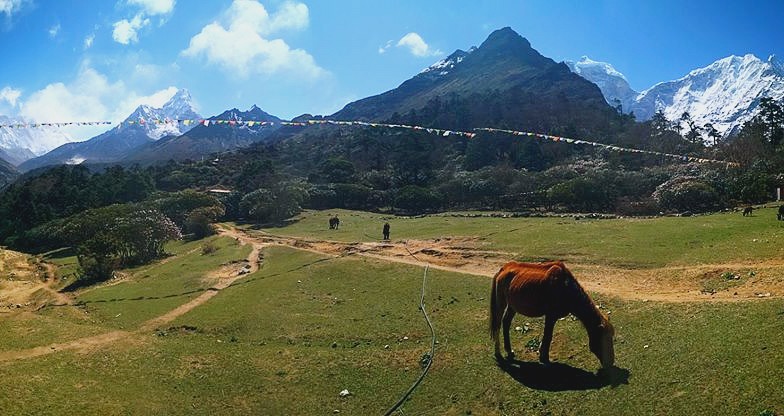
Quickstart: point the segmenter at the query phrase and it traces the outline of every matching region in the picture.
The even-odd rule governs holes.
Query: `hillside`
[[[67,300],[5,309],[0,334],[0,364],[6,372],[0,383],[0,407],[13,414],[106,414],[120,408],[132,414],[171,414],[187,409],[190,414],[300,414],[381,414],[398,400],[420,373],[422,363],[432,359],[433,366],[399,413],[411,414],[581,414],[614,415],[773,414],[784,407],[780,374],[784,361],[780,316],[783,265],[767,213],[751,218],[728,214],[681,218],[629,219],[576,221],[559,218],[463,218],[455,216],[396,218],[359,211],[309,212],[287,227],[235,230],[228,223],[226,237],[170,245],[172,256],[149,266],[119,271],[116,282],[67,295]],[[515,316],[511,342],[517,353],[516,361],[495,361],[487,327],[489,276],[517,253],[536,258],[562,258],[615,328],[615,367],[600,373],[583,325],[573,318],[556,323],[548,367],[536,362],[545,319]],[[422,305],[435,329],[435,353],[430,352],[431,336],[418,306],[423,289]],[[386,220],[391,223],[393,240],[380,244],[375,234]],[[338,231],[326,228],[326,220],[337,213],[344,221]],[[69,263],[75,258],[47,257],[52,262]],[[734,371],[716,371],[716,359]],[[659,401],[660,396],[679,396],[679,400]],[[740,276],[728,282],[723,273]]]
[[[262,222],[282,221],[304,208],[325,209],[338,208],[372,210],[405,214],[461,209],[616,213],[626,215],[648,215],[663,212],[705,212],[769,200],[777,171],[775,159],[751,172],[697,158],[734,160],[730,148],[714,149],[728,153],[710,153],[698,143],[689,143],[670,126],[636,122],[607,105],[598,87],[535,51],[526,40],[507,28],[494,32],[480,47],[457,53],[384,94],[352,103],[320,124],[297,123],[280,127],[280,120],[255,106],[245,112],[233,108],[198,125],[185,135],[166,137],[142,147],[121,161],[128,165],[141,165],[125,171],[62,168],[33,174],[0,195],[0,237],[10,245],[40,246],[46,234],[46,224],[112,203],[140,202],[157,191],[171,192],[219,187],[233,192],[225,197],[225,219],[250,219]],[[432,96],[423,107],[403,113],[392,111],[390,122],[419,125],[425,128],[384,128],[352,123],[325,123],[351,110],[357,118],[379,117],[373,105],[397,100],[397,104]],[[455,135],[427,131],[429,126],[462,131],[481,126],[526,130],[583,140],[479,131],[474,135]],[[685,155],[681,156],[619,151],[618,147],[600,146],[593,142]],[[761,142],[759,155],[767,154]],[[504,81],[513,86],[501,89]]]
[[[566,65],[557,63],[534,50],[526,39],[507,27],[494,32],[477,48],[456,51],[446,59],[431,66],[391,91],[350,103],[330,117],[336,119],[387,120],[417,122],[429,127],[463,129],[481,126],[512,127],[546,132],[568,128],[583,132],[606,133],[612,129],[613,110],[607,105],[601,92],[596,86],[570,71]]]
[[[18,172],[16,168],[2,157],[2,151],[0,151],[0,189],[12,181],[18,176]]]

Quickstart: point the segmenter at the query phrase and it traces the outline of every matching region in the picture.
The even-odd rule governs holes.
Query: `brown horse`
[[[753,208],[752,206],[749,206],[745,207],[742,213],[743,216],[751,216],[753,212]]]
[[[597,357],[605,369],[614,366],[614,351],[613,342],[614,328],[562,262],[524,263],[511,261],[505,264],[493,278],[490,300],[490,334],[495,343],[495,354],[498,359],[502,359],[499,343],[499,329],[503,323],[504,345],[509,360],[514,357],[509,338],[509,331],[513,317],[518,313],[531,317],[545,316],[544,333],[540,348],[539,361],[545,364],[549,364],[549,350],[554,326],[557,320],[571,314],[582,322],[589,336],[589,348]]]

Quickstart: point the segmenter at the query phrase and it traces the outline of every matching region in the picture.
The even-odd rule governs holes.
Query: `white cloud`
[[[167,101],[173,97],[179,88],[172,86],[167,87],[167,88],[157,91],[150,95],[145,96],[133,97],[128,101],[122,104],[122,107],[129,109],[123,117],[126,117],[134,109],[140,105],[148,105],[154,108],[161,108]]]
[[[142,104],[160,107],[176,92],[177,88],[171,86],[148,95],[140,95],[121,80],[113,82],[93,68],[86,62],[82,66],[76,78],[69,82],[59,82],[50,84],[40,90],[34,92],[19,103],[19,115],[27,119],[39,122],[73,122],[106,121],[118,122],[123,120],[137,107]],[[72,127],[67,131],[79,140],[85,140],[107,130],[107,125]]]
[[[8,87],[4,87],[0,92],[0,101],[4,101],[8,103],[13,107],[15,107],[17,102],[21,95],[21,91],[19,90]]]
[[[20,11],[26,4],[30,4],[32,0],[0,0],[0,13],[4,13],[8,17],[9,17],[16,12]]]
[[[61,28],[61,24],[57,23],[48,30],[49,36],[52,38],[56,38]]]
[[[166,20],[166,16],[172,13],[176,4],[176,0],[127,0],[128,4],[140,8],[133,18],[119,20],[113,24],[113,39],[117,42],[125,45],[138,42],[138,34],[139,30],[151,24],[149,16],[162,16],[158,25],[163,25]]]
[[[283,4],[274,14],[270,15],[262,4],[254,0],[235,0],[219,21],[209,24],[191,38],[188,48],[180,52],[184,56],[193,58],[204,57],[207,62],[244,77],[254,74],[272,75],[285,73],[311,80],[321,77],[327,72],[317,65],[309,53],[301,49],[293,49],[282,39],[269,39],[270,35],[286,30],[302,30],[310,24],[307,5],[290,1]]]
[[[173,11],[176,1],[174,0],[128,0],[128,4],[135,5],[141,7],[146,14],[151,15],[163,15],[171,13]]]
[[[40,122],[75,121],[91,121],[102,120],[109,115],[108,107],[103,102],[110,102],[110,98],[121,96],[125,92],[125,88],[121,81],[114,83],[109,82],[107,78],[89,66],[83,66],[75,80],[68,84],[60,82],[50,84],[42,89],[32,93],[21,105],[20,114],[24,117]]]
[[[397,47],[405,47],[414,55],[420,57],[434,56],[444,54],[439,50],[433,50],[424,40],[420,35],[414,32],[410,32],[402,37],[396,44]]]
[[[392,40],[388,40],[385,45],[381,47],[379,47],[378,52],[379,54],[383,54],[392,46],[393,42]]]
[[[123,19],[113,24],[113,39],[117,42],[125,45],[138,42],[138,31],[150,23],[149,19],[143,17],[143,14],[139,13],[131,20]]]
[[[95,38],[95,33],[91,34],[84,38],[83,47],[85,50],[91,48]]]
[[[159,79],[162,73],[161,67],[159,65],[142,63],[136,63],[134,67],[131,77],[134,79],[148,81],[155,81]]]

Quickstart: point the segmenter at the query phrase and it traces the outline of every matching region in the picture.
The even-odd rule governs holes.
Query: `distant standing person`
[[[382,233],[383,231],[383,239],[385,240],[389,240],[390,236],[390,227],[389,223],[385,223],[383,226]]]

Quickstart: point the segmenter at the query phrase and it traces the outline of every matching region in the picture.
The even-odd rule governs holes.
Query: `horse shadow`
[[[498,360],[497,363],[500,368],[518,382],[530,388],[539,390],[552,391],[587,390],[598,389],[608,386],[616,387],[622,384],[628,384],[630,372],[624,368],[614,367],[594,373],[565,364],[559,363],[551,363],[545,366],[537,362],[527,362],[514,360]]]

